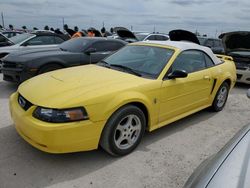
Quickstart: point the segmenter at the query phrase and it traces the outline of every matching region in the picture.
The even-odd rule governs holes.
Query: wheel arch
[[[145,95],[137,93],[137,97],[135,98],[126,99],[122,96],[118,96],[113,99],[109,104],[111,104],[111,107],[110,105],[106,106],[107,111],[105,117],[106,115],[107,119],[108,121],[114,113],[125,106],[129,105],[133,105],[139,108],[144,113],[146,120],[146,129],[148,129],[152,123],[151,115],[153,110],[150,101]],[[125,93],[123,94],[127,96],[129,96],[125,94]]]
[[[133,101],[135,102],[130,102],[120,107],[118,110],[123,107],[127,105],[131,105],[135,106],[141,110],[142,110],[143,114],[145,115],[146,123],[146,128],[149,128],[149,112],[145,104],[141,102],[137,101]]]
[[[66,68],[66,66],[63,62],[57,61],[49,61],[45,63],[40,66],[39,67],[37,70],[37,74],[39,74],[40,70],[47,66],[52,65],[58,65],[62,67],[62,68]]]

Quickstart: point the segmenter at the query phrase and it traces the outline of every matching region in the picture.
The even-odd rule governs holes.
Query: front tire
[[[224,107],[226,103],[228,97],[229,91],[229,87],[228,83],[224,82],[220,87],[217,92],[212,105],[212,110],[216,112],[221,111]]]
[[[100,144],[102,148],[110,154],[116,156],[121,156],[126,155],[133,151],[137,147],[140,142],[145,131],[146,123],[145,116],[141,109],[132,105],[128,105],[123,107],[114,113],[108,121],[102,133]]]

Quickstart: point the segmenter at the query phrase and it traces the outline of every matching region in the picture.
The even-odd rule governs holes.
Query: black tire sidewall
[[[137,147],[141,140],[145,131],[146,123],[146,121],[144,113],[138,108],[134,106],[127,106],[119,110],[112,116],[108,122],[107,126],[110,126],[110,129],[108,139],[109,144],[111,152],[117,155],[125,155],[131,152]],[[117,147],[114,141],[114,137],[115,131],[120,121],[125,117],[132,114],[137,116],[140,119],[141,123],[141,131],[139,136],[137,140],[134,144],[134,145],[127,149],[121,149]]]

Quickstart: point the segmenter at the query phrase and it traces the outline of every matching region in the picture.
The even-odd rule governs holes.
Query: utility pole
[[[103,20],[102,26],[104,29],[104,25],[105,25]]]
[[[62,19],[63,27],[62,27],[64,31],[64,24],[65,26],[64,21],[64,17]]]
[[[3,28],[5,28],[4,21],[4,17],[3,12],[1,12],[2,24]]]

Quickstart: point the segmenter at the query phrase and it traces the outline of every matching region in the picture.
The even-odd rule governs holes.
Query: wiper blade
[[[117,64],[110,64],[110,66],[115,67],[121,68],[122,69],[135,75],[141,77],[142,75],[131,68],[129,68],[129,67]]]

